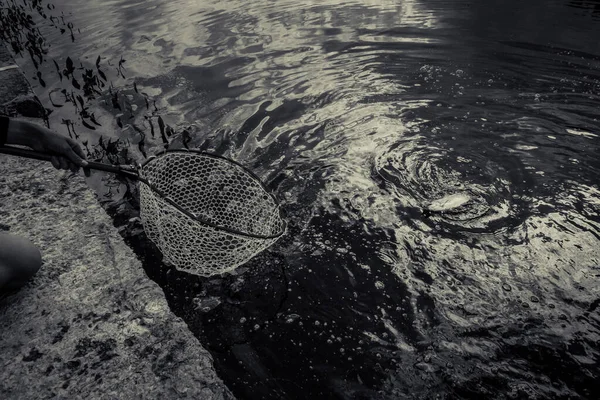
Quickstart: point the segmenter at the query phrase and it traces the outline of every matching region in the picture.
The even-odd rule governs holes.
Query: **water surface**
[[[173,310],[182,317],[214,357],[216,369],[238,398],[283,399],[325,398],[590,399],[599,398],[600,211],[599,188],[600,3],[593,1],[375,1],[121,1],[56,0],[54,16],[63,12],[74,28],[74,37],[46,24],[44,34],[51,47],[41,67],[45,86],[37,85],[36,91],[52,110],[50,123],[67,134],[66,118],[92,153],[113,143],[113,158],[128,157],[140,160],[165,146],[202,148],[234,159],[255,171],[280,198],[291,228],[285,238],[233,274],[207,279],[182,274],[160,263],[160,254],[146,242],[136,217],[136,192],[97,174],[89,183],[100,192],[128,241],[143,258],[148,274],[162,285]],[[77,66],[105,72],[108,84],[83,100],[100,125],[92,131],[81,123],[86,117],[60,94],[63,88],[80,94],[69,79],[60,80],[52,60],[63,68],[69,56]],[[35,77],[34,65],[25,58],[21,61]]]

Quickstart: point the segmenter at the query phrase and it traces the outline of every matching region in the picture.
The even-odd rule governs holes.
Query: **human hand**
[[[54,154],[51,159],[52,165],[58,169],[69,169],[74,172],[78,171],[79,167],[83,167],[87,166],[86,156],[78,143],[73,139],[65,137],[37,124],[29,124],[27,130],[31,137],[29,146],[36,150]]]

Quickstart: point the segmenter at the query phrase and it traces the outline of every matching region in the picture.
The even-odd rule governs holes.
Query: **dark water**
[[[216,369],[238,398],[259,399],[337,398],[342,399],[600,399],[600,263],[599,137],[600,133],[600,3],[595,1],[287,1],[55,1],[54,16],[64,12],[74,34],[45,24],[42,30],[50,50],[40,68],[45,85],[35,89],[53,112],[49,121],[58,131],[74,130],[92,153],[114,160],[152,154],[165,145],[204,148],[238,160],[262,177],[281,200],[291,228],[283,239],[233,274],[208,279],[182,274],[160,263],[160,254],[146,242],[136,215],[135,190],[96,174],[89,183],[106,196],[104,201],[130,244],[144,260],[148,275],[161,284],[172,307],[214,356]],[[68,77],[60,81],[53,60],[63,69],[68,55],[77,65],[96,73],[101,68],[108,82],[96,92],[77,89]],[[83,102],[77,109],[67,100],[81,93]],[[83,125],[94,112],[94,132]],[[20,61],[36,76],[31,60]]]

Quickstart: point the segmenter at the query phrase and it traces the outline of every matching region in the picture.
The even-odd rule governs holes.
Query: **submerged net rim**
[[[233,235],[250,238],[267,240],[280,238],[286,231],[287,225],[279,207],[279,203],[271,191],[267,189],[261,179],[253,172],[241,164],[233,160],[216,154],[194,149],[165,149],[146,159],[140,166],[141,173],[140,176],[140,183],[149,187],[152,193],[159,195],[162,199],[192,220],[216,230]],[[277,208],[281,225],[280,229],[277,233],[270,235],[259,235],[241,231],[213,223],[187,210],[181,206],[153,184],[151,180],[146,177],[143,169],[161,157],[168,155],[168,153],[193,154],[200,156],[221,160],[240,168],[245,173],[258,183],[266,195],[270,196]]]

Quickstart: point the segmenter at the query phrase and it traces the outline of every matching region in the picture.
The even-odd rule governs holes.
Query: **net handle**
[[[256,235],[229,229],[214,224],[205,220],[183,208],[172,199],[166,195],[154,185],[145,178],[139,174],[134,166],[126,165],[113,165],[89,161],[86,168],[123,175],[141,182],[147,185],[151,191],[157,194],[170,204],[190,218],[194,220],[222,231],[246,237],[250,237],[258,239],[273,239],[281,236],[287,230],[287,224],[282,217],[282,225],[279,232],[273,235]],[[44,161],[50,161],[54,154],[11,146],[4,145],[0,147],[0,153],[32,159]],[[149,157],[144,163],[141,168],[160,156],[167,153],[174,152],[190,153],[192,152],[227,161],[240,167],[254,178],[258,182],[268,195],[272,197],[276,204],[278,203],[273,195],[256,175],[238,163],[223,157],[213,154],[190,150],[166,150],[154,156]],[[277,212],[282,213],[278,208]]]
[[[127,165],[113,165],[89,161],[85,168],[87,168],[107,172],[126,175],[130,178],[146,183],[148,182],[137,173],[135,167]],[[0,146],[0,153],[37,160],[46,161],[51,161],[51,159],[55,154],[21,148],[12,146],[2,145],[4,146]]]

